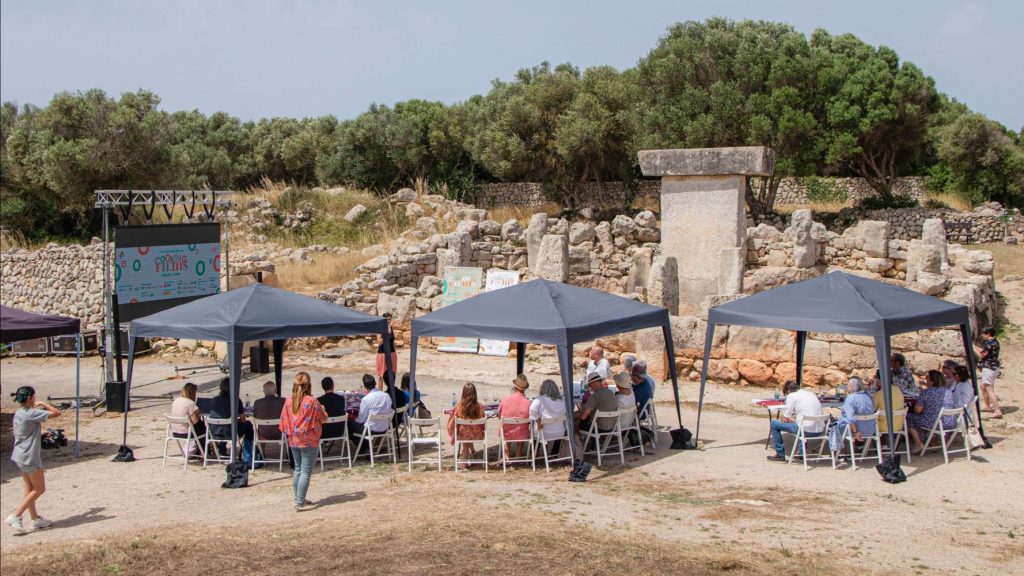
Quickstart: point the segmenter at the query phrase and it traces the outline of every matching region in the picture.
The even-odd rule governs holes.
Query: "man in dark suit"
[[[320,403],[326,410],[328,417],[332,417],[341,416],[346,414],[346,404],[345,397],[335,393],[335,385],[331,377],[326,377],[321,380],[321,385],[324,392],[318,399]],[[344,425],[340,423],[323,424],[322,438],[336,438],[341,436],[344,432]]]

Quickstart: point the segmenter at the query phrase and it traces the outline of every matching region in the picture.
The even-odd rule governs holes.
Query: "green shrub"
[[[808,201],[814,203],[841,203],[847,201],[848,197],[847,191],[840,186],[835,179],[813,176],[801,178],[801,183],[805,188]]]

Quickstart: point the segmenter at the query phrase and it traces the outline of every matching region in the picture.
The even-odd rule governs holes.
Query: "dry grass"
[[[21,232],[16,231],[12,232],[8,230],[0,229],[0,251],[7,252],[16,248],[32,250],[38,247],[27,240]]]
[[[488,210],[488,218],[497,222],[502,223],[506,222],[511,219],[515,219],[524,227],[528,224],[533,214],[538,213],[545,213],[551,216],[558,215],[561,211],[560,207],[557,203],[549,202],[544,204],[533,206],[501,206]]]
[[[811,202],[806,204],[788,205],[776,205],[774,208],[777,213],[788,215],[799,209],[809,209],[814,213],[818,214],[823,213],[836,213],[854,204],[849,201],[845,202]]]
[[[313,573],[407,574],[506,575],[529,573],[607,575],[683,574],[697,576],[726,573],[745,575],[830,571],[827,560],[772,551],[752,553],[747,544],[737,544],[734,550],[722,547],[681,546],[648,534],[641,538],[629,530],[601,531],[579,525],[566,525],[565,519],[519,507],[513,513],[490,507],[440,483],[402,487],[401,483],[386,490],[342,495],[329,502],[330,514],[308,513],[292,522],[259,526],[255,529],[232,526],[229,530],[198,523],[185,530],[175,527],[128,534],[117,534],[78,544],[25,549],[3,555],[4,575],[51,573],[94,575],[113,574],[214,573],[276,574],[292,572],[298,565]],[[345,511],[373,509],[375,520],[361,514],[350,516]],[[415,498],[416,506],[409,506],[406,498]]]
[[[275,274],[278,284],[283,287],[301,292],[314,292],[318,290],[343,284],[353,279],[357,276],[355,268],[367,260],[358,250],[347,254],[317,253],[313,255],[314,263],[302,263],[289,261],[276,265]]]
[[[973,210],[973,205],[969,199],[955,193],[945,192],[938,192],[928,191],[926,195],[926,200],[940,203],[953,209],[960,211],[969,211]]]

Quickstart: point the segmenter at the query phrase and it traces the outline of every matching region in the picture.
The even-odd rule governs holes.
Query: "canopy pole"
[[[395,368],[392,364],[392,353],[394,352],[390,336],[390,330],[386,329],[383,335],[383,345],[385,356],[385,372],[384,376],[385,384],[388,388],[390,393],[392,403],[392,407],[397,413],[397,392],[395,384],[396,377]],[[410,400],[414,397],[410,395]],[[408,404],[405,409],[408,410]]]
[[[516,342],[516,376],[525,372],[526,351],[526,342]]]
[[[573,378],[572,367],[571,344],[557,345],[557,351],[562,381],[564,398],[566,406],[566,419],[568,435],[567,439],[569,444],[571,457],[574,464],[578,458],[582,458],[582,455],[577,455],[576,450],[576,445],[574,411],[574,393],[572,380]]]
[[[700,389],[698,401],[698,409],[696,429],[694,435],[694,440],[695,444],[699,437],[704,395],[708,371],[708,365],[710,357],[715,328],[715,324],[709,322],[706,332],[705,342],[702,361]]]
[[[414,403],[416,395],[416,382],[415,375],[417,354],[418,342],[418,338],[413,329],[410,333],[410,364],[409,369],[410,391],[410,401]]]
[[[127,424],[129,405],[130,392],[133,373],[134,361],[136,345],[136,337],[130,337],[129,342],[127,370],[127,375],[124,385],[123,427],[123,438],[122,445],[127,446]],[[119,338],[119,334],[116,336]]]
[[[282,390],[283,370],[283,356],[285,340],[283,339],[277,339],[272,341],[272,348],[274,363],[274,374],[277,394],[280,398]]]
[[[882,334],[875,337],[876,353],[880,368],[879,372],[883,394],[884,405],[888,434],[888,440],[891,454],[894,458],[896,454],[896,446],[894,442],[892,392],[891,387],[892,377],[890,359],[891,355],[890,348],[890,340],[887,332],[883,332]]]
[[[805,348],[807,337],[807,331],[797,331],[796,336],[796,382],[798,386],[802,387],[803,379],[803,369],[805,357]]]
[[[674,344],[671,331],[670,321],[666,321],[662,327],[670,376],[672,384],[678,423],[681,430],[683,426],[681,415],[681,409],[680,394],[678,384],[678,378],[674,350]],[[654,399],[652,395],[650,409],[654,411]],[[657,435],[657,429],[652,432]]]
[[[977,364],[972,344],[972,340],[969,323],[962,323],[959,325],[964,347],[965,355],[975,397],[975,408],[977,419],[977,429],[982,438],[985,448],[991,448],[991,444],[984,433],[981,415],[981,408],[979,388],[977,378]]]
[[[83,346],[81,332],[76,333],[76,388],[75,397],[76,401],[75,408],[75,436],[74,457],[79,457],[80,453],[80,442],[79,438],[80,430],[80,413],[81,397],[80,392],[81,370],[81,354]]]
[[[242,364],[241,353],[244,343],[237,343],[233,341],[228,341],[228,354],[230,369],[229,381],[230,395],[231,435],[230,460],[232,463],[236,462],[237,455],[238,425],[238,409],[240,385],[242,377]]]

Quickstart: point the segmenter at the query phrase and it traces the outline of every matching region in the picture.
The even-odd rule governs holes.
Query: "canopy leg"
[[[696,428],[694,434],[694,441],[695,445],[699,438],[704,395],[708,371],[708,365],[710,357],[715,328],[714,324],[708,323],[702,359],[701,377],[698,401],[698,410]]]
[[[796,381],[797,385],[802,387],[803,379],[803,369],[805,357],[805,349],[807,337],[807,331],[798,331],[796,334]]]
[[[557,351],[566,407],[566,419],[568,434],[568,441],[573,462],[582,457],[576,453],[575,434],[574,407],[574,393],[572,380],[573,376],[572,366],[571,349],[570,345],[558,345]]]
[[[81,370],[81,356],[83,345],[81,332],[76,335],[76,387],[75,398],[76,402],[75,411],[75,437],[74,456],[77,457],[80,455],[80,410],[81,396],[80,392]]]
[[[526,342],[516,342],[516,376],[525,372],[526,351]]]
[[[276,387],[278,396],[281,396],[283,375],[283,356],[285,340],[281,339],[277,339],[272,341],[272,350],[274,362],[274,374]]]
[[[674,353],[674,343],[672,337],[670,323],[663,324],[663,336],[665,344],[670,376],[671,378],[679,428],[682,429],[683,425],[681,415],[681,405],[678,381],[678,377]],[[652,396],[651,403],[651,410],[654,410],[654,400]],[[652,431],[657,435],[657,430]]]
[[[985,448],[991,448],[991,444],[984,433],[981,415],[981,408],[979,388],[977,378],[977,365],[972,344],[971,332],[969,324],[963,323],[959,325],[964,346],[965,356],[973,387],[975,399],[975,406],[977,429],[982,438]]]
[[[230,398],[231,432],[230,462],[235,463],[238,456],[237,451],[238,429],[238,415],[239,394],[242,377],[242,348],[245,343],[228,342],[228,356],[230,368]]]
[[[892,394],[891,383],[892,382],[890,340],[888,334],[875,337],[876,352],[879,365],[879,373],[883,394],[884,407],[888,433],[887,435],[891,453],[894,458],[896,454],[896,446],[894,442]]]

